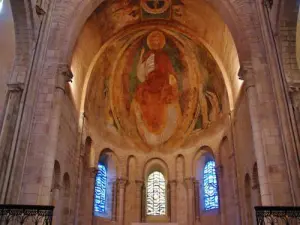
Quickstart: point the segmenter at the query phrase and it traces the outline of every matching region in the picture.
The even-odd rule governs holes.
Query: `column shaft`
[[[169,182],[170,186],[171,196],[170,203],[171,201],[171,222],[176,222],[177,218],[176,209],[176,188],[177,184],[176,180],[173,180]]]
[[[118,211],[118,223],[119,225],[123,225],[124,223],[124,206],[125,192],[125,188],[127,181],[127,180],[120,178],[119,180],[118,178],[118,183],[119,197],[118,208],[119,206]]]
[[[142,222],[142,189],[144,182],[142,181],[136,180],[136,211],[137,213],[136,222]]]
[[[61,65],[58,70],[55,95],[54,96],[54,100],[53,109],[50,120],[49,135],[49,141],[45,152],[43,168],[42,169],[42,173],[41,177],[43,186],[41,190],[49,189],[50,193],[50,187],[43,184],[50,184],[52,182],[47,180],[52,179],[52,177],[48,175],[53,172],[54,164],[58,143],[59,130],[61,113],[61,107],[63,103],[63,99],[65,92],[65,86],[68,81],[72,78],[72,74],[70,70],[67,65]],[[45,204],[49,204],[49,196],[42,195],[40,192],[39,194],[38,204],[44,205]]]
[[[193,225],[194,224],[195,212],[194,195],[194,178],[190,177],[192,178],[186,178],[185,181],[187,187],[188,197],[188,223],[189,225]]]
[[[7,101],[3,123],[1,132],[0,141],[0,199],[0,203],[7,203],[6,197],[7,193],[13,165],[12,161],[15,156],[15,150],[13,146],[14,138],[15,134],[15,130],[17,123],[22,93],[22,89],[19,87],[12,87],[8,92],[7,97],[8,95]]]

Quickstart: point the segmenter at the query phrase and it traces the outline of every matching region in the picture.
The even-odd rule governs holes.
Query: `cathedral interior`
[[[299,0],[56,0],[0,0],[0,224],[22,224],[20,219],[13,219],[17,207],[19,215],[36,216],[38,211],[30,214],[28,210],[50,209],[49,217],[24,224],[67,225],[231,225],[300,224],[300,78],[300,17]],[[49,215],[43,210],[42,216]]]

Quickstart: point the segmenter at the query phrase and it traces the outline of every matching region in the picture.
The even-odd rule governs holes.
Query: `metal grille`
[[[255,207],[257,225],[300,225],[300,207],[270,207],[259,206]]]
[[[25,224],[36,225],[51,225],[52,223],[52,219],[54,206],[50,206],[28,205],[0,205],[0,224],[3,225],[21,225]]]

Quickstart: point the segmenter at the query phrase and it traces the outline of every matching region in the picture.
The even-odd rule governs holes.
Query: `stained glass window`
[[[208,161],[205,165],[203,175],[204,198],[204,209],[206,210],[210,210],[219,208],[218,195],[217,179],[216,177],[215,162],[213,161]]]
[[[96,175],[95,183],[94,198],[94,212],[95,214],[99,213],[103,213],[105,212],[106,198],[107,177],[106,169],[104,165],[100,163],[98,165],[98,171]]]
[[[157,171],[155,171],[149,175],[147,185],[147,215],[154,215],[152,216],[159,215],[165,215],[166,213],[166,188],[165,179],[162,173]]]

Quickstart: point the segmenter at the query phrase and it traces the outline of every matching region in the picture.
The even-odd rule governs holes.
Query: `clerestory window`
[[[164,215],[166,214],[166,184],[165,179],[162,173],[157,171],[156,171],[151,173],[148,177],[147,184],[147,215],[153,216]]]
[[[106,204],[106,198],[107,180],[107,173],[106,168],[103,164],[99,163],[98,165],[98,169],[95,180],[94,199],[94,213],[97,217],[97,213],[99,216],[99,213],[105,213],[106,209],[105,210]]]
[[[215,166],[215,161],[211,160],[205,163],[203,174],[203,190],[204,194],[203,198],[204,202],[204,210],[208,210],[217,209],[219,208],[218,191],[217,180]]]

